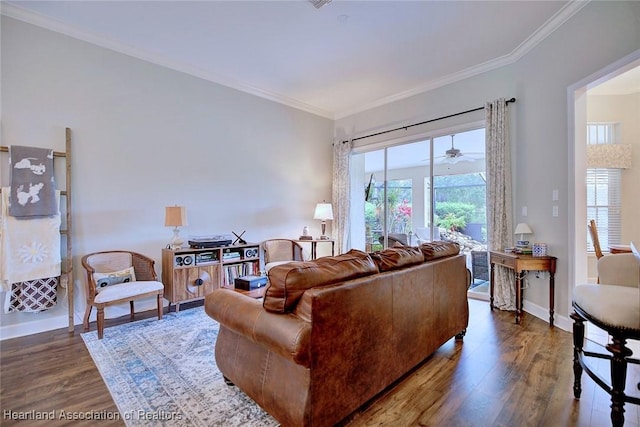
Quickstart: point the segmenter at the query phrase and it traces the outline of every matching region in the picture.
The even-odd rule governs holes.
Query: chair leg
[[[626,358],[632,355],[632,351],[626,347],[626,339],[618,336],[612,336],[612,342],[605,347],[612,353],[611,366],[611,381],[612,385],[611,396],[611,419],[613,427],[622,427],[624,423],[625,386],[627,373],[627,363]]]
[[[158,320],[161,320],[163,315],[163,296],[160,294],[158,294],[157,299],[157,306],[158,316]]]
[[[133,321],[134,319],[134,311],[135,313],[134,306],[134,302],[132,299],[130,302],[130,321]]]
[[[583,350],[585,329],[584,324],[585,319],[584,319],[575,312],[569,316],[574,320],[573,329],[573,339],[574,343],[573,360],[574,381],[573,390],[575,399],[580,399],[581,393],[581,378],[583,370],[580,360],[581,355]]]
[[[102,339],[103,337],[104,325],[104,307],[97,307],[97,325],[98,339]]]
[[[91,313],[92,307],[92,305],[88,303],[87,302],[87,306],[85,310],[85,313],[83,321],[84,330],[87,331],[89,330],[89,318]]]

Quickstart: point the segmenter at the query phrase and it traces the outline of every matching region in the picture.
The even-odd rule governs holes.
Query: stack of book
[[[532,255],[533,251],[531,245],[530,247],[529,241],[517,241],[516,246],[512,247],[505,248],[505,252],[519,254]]]
[[[528,241],[518,240],[514,248],[514,253],[530,255],[532,254],[532,247],[530,246],[530,242]]]

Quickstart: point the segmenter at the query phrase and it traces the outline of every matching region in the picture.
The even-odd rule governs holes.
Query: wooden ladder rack
[[[65,152],[60,152],[54,151],[54,158],[65,158],[65,189],[60,191],[60,195],[66,198],[65,226],[61,226],[60,232],[61,236],[65,236],[66,255],[61,272],[61,277],[66,275],[67,283],[68,323],[68,331],[73,333],[75,324],[74,321],[74,293],[73,270],[72,245],[72,233],[71,196],[72,192],[71,179],[71,128],[65,128]],[[0,152],[9,152],[9,147],[5,146],[0,146]]]

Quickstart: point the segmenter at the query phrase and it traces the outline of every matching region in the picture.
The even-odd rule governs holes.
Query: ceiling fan
[[[433,160],[437,163],[445,163],[454,164],[463,161],[471,162],[485,158],[484,153],[464,153],[464,155],[460,149],[455,148],[454,144],[454,140],[455,134],[451,134],[451,148],[445,151],[445,154],[442,156],[438,156]]]

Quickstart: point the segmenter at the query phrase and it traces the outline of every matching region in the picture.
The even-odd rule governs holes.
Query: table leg
[[[521,273],[517,272],[515,274],[516,281],[515,279],[516,293],[516,299],[515,306],[516,304],[515,323],[519,325],[522,311],[522,277]]]
[[[311,243],[311,259],[314,260],[316,259],[316,256],[317,242],[313,241]]]
[[[493,310],[494,306],[494,289],[495,269],[495,264],[491,262],[490,267],[490,309]]]
[[[554,327],[554,298],[555,290],[554,292],[555,284],[554,273],[550,271],[550,289],[549,301],[550,307],[550,327]]]

